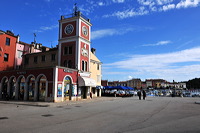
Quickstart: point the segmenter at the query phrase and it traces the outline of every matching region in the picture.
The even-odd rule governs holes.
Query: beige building
[[[47,51],[46,50],[41,52],[36,53],[32,53],[24,55],[25,58],[24,59],[23,68],[35,68],[48,67],[57,66],[58,64],[58,53],[57,55],[58,51],[57,48],[52,48],[54,49],[51,49]]]
[[[92,96],[95,97],[100,97],[101,95],[101,76],[102,78],[101,69],[101,65],[102,65],[101,61],[97,58],[95,54],[96,50],[93,48],[92,47],[90,54],[90,71],[91,73],[90,78],[94,79],[96,82],[96,87],[94,87],[89,91],[92,92]]]
[[[141,79],[138,78],[134,79],[135,78],[132,79],[127,81],[127,86],[129,86],[136,89],[140,89],[142,87],[142,83]]]

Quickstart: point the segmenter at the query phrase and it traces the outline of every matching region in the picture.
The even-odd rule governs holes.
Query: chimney
[[[14,37],[14,33],[12,31],[8,30],[5,32],[10,35],[13,35]]]
[[[95,55],[96,53],[96,49],[95,48],[91,48],[91,52]]]
[[[19,43],[20,37],[19,33],[17,36],[17,43]]]

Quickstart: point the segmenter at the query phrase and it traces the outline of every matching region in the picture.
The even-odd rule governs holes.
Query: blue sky
[[[169,81],[186,81],[200,76],[200,0],[2,0],[0,4],[1,5],[0,12],[0,30],[10,30],[20,35],[20,40],[29,43],[33,41],[33,33],[37,34],[36,41],[50,47],[58,44],[58,21],[61,15],[66,15],[72,13],[74,3],[77,3],[79,10],[86,16],[91,19],[92,27],[92,42],[91,46],[97,49],[96,56],[103,62],[102,71],[102,79],[111,81],[114,80],[124,81],[133,78],[141,78],[142,80],[154,78],[158,78],[165,79]]]

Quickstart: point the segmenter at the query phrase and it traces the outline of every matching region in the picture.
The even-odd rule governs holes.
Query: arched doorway
[[[15,77],[11,77],[9,80],[9,98],[11,99],[15,99],[16,93],[16,78]]]
[[[24,76],[20,76],[17,81],[17,85],[18,85],[16,90],[15,99],[20,100],[24,100],[24,96],[25,86],[25,77]]]
[[[26,93],[27,97],[26,95],[27,99],[28,100],[33,101],[34,100],[35,88],[35,77],[32,75],[28,77],[27,80],[27,95]]]
[[[1,82],[0,91],[0,98],[5,99],[7,94],[8,94],[8,78],[6,77],[4,77]]]
[[[42,75],[40,75],[39,77],[38,75],[38,79],[37,82],[38,80],[37,85],[38,85],[36,89],[37,93],[37,97],[36,95],[37,98],[36,101],[45,101],[46,95],[47,91],[46,93],[47,84],[47,80],[46,76]]]
[[[70,77],[68,76],[67,75],[64,79],[64,100],[71,100],[72,92],[72,82]]]

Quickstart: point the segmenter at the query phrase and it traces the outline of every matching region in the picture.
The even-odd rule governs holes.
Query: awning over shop
[[[104,89],[104,86],[96,86],[96,89]]]
[[[109,90],[113,89],[126,90],[133,90],[135,89],[127,86],[105,86],[104,89],[111,89]]]
[[[96,81],[94,79],[85,77],[78,77],[78,82],[79,86],[87,86],[96,87]]]

